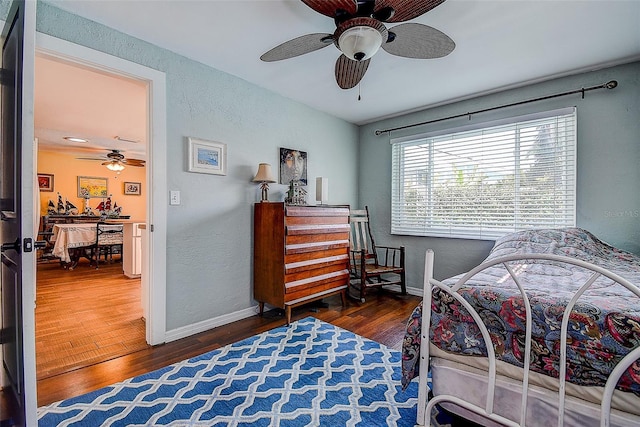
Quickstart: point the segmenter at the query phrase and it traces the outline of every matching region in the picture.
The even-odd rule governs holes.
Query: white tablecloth
[[[53,231],[52,242],[54,242],[53,255],[60,258],[64,262],[71,262],[69,249],[84,247],[90,247],[96,243],[97,227],[96,223],[82,223],[80,224],[54,224]],[[112,245],[122,244],[123,237],[121,233],[115,234],[105,234],[110,237],[108,242],[103,242],[101,236],[101,243],[114,244]],[[102,230],[122,230],[122,224],[110,224],[108,225],[101,225]]]

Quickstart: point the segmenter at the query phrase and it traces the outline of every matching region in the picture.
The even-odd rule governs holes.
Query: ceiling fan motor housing
[[[378,50],[384,41],[386,43],[389,34],[387,29],[384,24],[376,19],[368,17],[355,17],[339,24],[334,34],[334,42],[339,49],[350,59],[357,61],[362,61],[371,58]]]
[[[121,154],[119,150],[112,150],[112,152],[107,154],[107,157],[113,160],[122,160],[124,159],[124,155]]]

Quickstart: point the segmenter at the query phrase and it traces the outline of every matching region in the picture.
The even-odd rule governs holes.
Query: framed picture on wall
[[[141,183],[137,182],[124,182],[124,195],[141,195]]]
[[[288,185],[293,180],[300,181],[303,185],[307,185],[307,152],[288,148],[280,148],[280,184]]]
[[[47,192],[52,192],[54,189],[54,175],[52,174],[40,174],[40,172],[37,176],[38,180],[38,183],[40,191]]]
[[[94,177],[78,176],[78,197],[83,198],[105,198],[109,196],[108,191],[108,179],[100,177]]]
[[[226,144],[218,142],[205,140],[189,137],[188,140],[188,171],[191,172],[222,175],[226,175]]]

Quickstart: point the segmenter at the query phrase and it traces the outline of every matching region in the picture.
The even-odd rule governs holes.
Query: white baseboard
[[[216,317],[167,331],[165,335],[165,342],[171,342],[180,339],[185,338],[198,333],[207,331],[216,327],[222,326],[232,322],[253,316],[258,313],[258,306],[251,306],[251,307],[231,313]]]
[[[418,288],[406,286],[406,290],[409,295],[412,295],[422,297],[423,295],[423,290],[422,288]],[[384,290],[385,289],[401,292],[401,288],[400,285],[391,285],[387,286],[384,286]]]
[[[407,285],[406,289],[408,294],[421,297],[423,296],[423,288],[408,287]]]
[[[258,313],[258,306],[256,305],[242,310],[202,321],[174,329],[166,332],[165,337],[165,342],[170,342],[203,332],[207,331],[216,327],[222,326],[235,321],[250,317]],[[408,294],[423,297],[423,292],[422,288],[408,287],[406,289]],[[385,286],[385,289],[400,291],[400,285]],[[271,307],[267,305],[264,311],[268,311]]]

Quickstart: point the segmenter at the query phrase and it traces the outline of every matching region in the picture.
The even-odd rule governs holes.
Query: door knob
[[[2,252],[4,252],[8,250],[14,250],[18,252],[20,251],[21,247],[21,245],[20,238],[17,238],[14,242],[10,243],[3,243],[0,248]]]
[[[34,248],[37,249],[42,249],[46,247],[47,245],[47,241],[43,240],[41,241],[34,241],[33,244]]]

